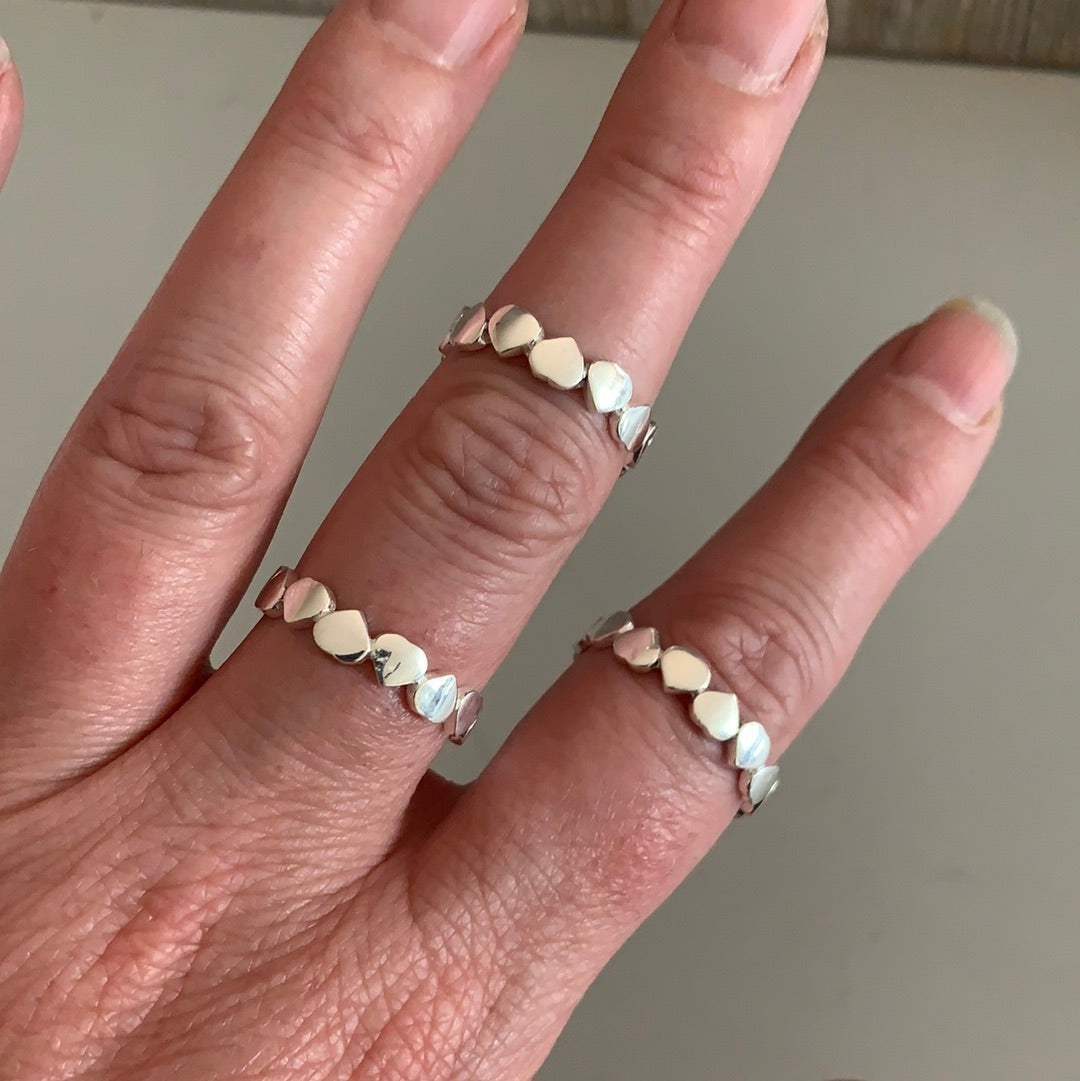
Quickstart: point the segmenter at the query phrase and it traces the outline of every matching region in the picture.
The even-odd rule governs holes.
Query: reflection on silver
[[[665,650],[660,659],[660,668],[665,690],[672,694],[691,694],[696,695],[708,689],[712,676],[708,663],[700,653],[688,647],[675,646]]]
[[[588,648],[608,645],[614,641],[617,636],[633,629],[635,625],[631,613],[620,611],[597,620],[588,630],[583,638],[582,643]]]
[[[631,668],[641,671],[649,670],[659,663],[661,655],[659,632],[655,628],[643,627],[623,632],[614,639],[613,650],[616,656]]]
[[[410,705],[417,715],[434,724],[444,724],[454,712],[458,701],[458,685],[455,676],[431,676],[422,679],[409,690]]]
[[[696,696],[691,704],[691,713],[693,718],[706,734],[719,742],[725,742],[733,738],[738,734],[740,726],[740,711],[737,697],[730,693],[707,690]]]
[[[635,454],[644,440],[651,420],[651,406],[630,406],[612,418],[613,431],[616,437],[630,454]]]
[[[372,649],[372,658],[377,678],[383,686],[394,687],[407,687],[420,681],[426,676],[428,669],[428,660],[424,651],[404,637],[396,634],[384,634],[375,639]]]
[[[309,624],[334,611],[336,605],[333,595],[327,587],[309,578],[302,578],[290,585],[286,591],[282,603],[283,617],[286,623],[293,625]]]
[[[286,590],[297,580],[296,572],[287,567],[281,567],[274,573],[258,595],[256,606],[263,614],[273,619],[278,619],[282,618]]]
[[[521,308],[512,305],[501,308],[492,315],[488,323],[488,336],[495,351],[502,357],[508,357],[527,354],[529,350],[543,339],[544,331],[535,316]]]
[[[476,725],[483,709],[484,701],[479,692],[472,691],[462,697],[458,702],[456,712],[449,725],[449,740],[456,745],[463,745]]]
[[[595,410],[603,414],[615,413],[625,409],[629,404],[633,394],[633,386],[629,375],[618,365],[612,362],[600,360],[591,364],[588,371],[588,387],[590,399]]]
[[[533,374],[538,378],[559,389],[570,390],[577,388],[583,383],[586,377],[585,361],[580,349],[573,338],[546,339],[536,344],[529,353],[529,364]]]
[[[373,639],[366,618],[358,609],[337,610],[333,594],[325,585],[310,578],[299,579],[291,568],[279,568],[258,596],[257,607],[268,618],[283,618],[292,626],[311,626],[314,640],[318,648],[342,664],[358,665],[370,659],[379,682],[385,686],[406,688],[406,699],[414,713],[435,725],[443,725],[452,743],[462,744],[476,725],[483,707],[483,699],[476,690],[460,694],[458,681],[454,675],[428,675],[428,659],[424,650],[401,635],[381,634]]]
[[[738,769],[752,771],[763,767],[767,762],[771,752],[771,741],[764,727],[759,722],[750,722],[740,727],[731,750],[731,762]]]
[[[440,352],[445,354],[455,350],[470,351],[481,349],[488,345],[487,332],[487,319],[486,310],[483,303],[463,308],[440,345]]]
[[[636,467],[641,461],[645,454],[654,442],[659,428],[655,422],[650,422],[647,427],[645,432],[633,454],[632,459],[632,467]]]
[[[764,726],[755,721],[743,722],[738,697],[727,692],[709,689],[713,674],[707,660],[693,648],[676,646],[661,651],[658,631],[650,627],[636,628],[628,613],[621,612],[597,621],[578,644],[578,653],[591,648],[610,647],[617,658],[632,669],[644,671],[656,665],[654,655],[658,654],[663,685],[669,693],[691,695],[690,719],[711,742],[724,748],[724,759],[739,771],[740,817],[751,815],[778,790],[780,775],[779,766],[767,765],[771,750],[771,740]]]
[[[358,610],[339,610],[325,616],[316,622],[313,633],[316,646],[342,664],[353,665],[363,662],[371,653],[372,643],[365,617]]]
[[[750,773],[744,773],[741,788],[744,798],[741,814],[746,816],[752,814],[771,798],[778,790],[780,786],[780,771],[778,766],[768,766]]]

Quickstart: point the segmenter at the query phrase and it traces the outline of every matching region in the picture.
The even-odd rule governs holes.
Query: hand
[[[58,453],[2,575],[0,630],[0,1077],[15,1079],[299,1081],[354,1078],[519,1079],[531,1076],[599,968],[711,846],[739,807],[734,775],[676,702],[600,653],[583,656],[535,707],[478,782],[457,790],[426,771],[442,739],[365,673],[337,667],[281,623],[263,623],[216,675],[205,658],[258,563],[318,421],[346,343],[402,227],[458,143],[510,54],[524,15],[477,0],[459,25],[460,4],[432,0],[409,33],[386,22],[421,5],[346,0],[330,18]],[[840,392],[774,479],[698,556],[634,610],[638,621],[701,651],[783,751],[831,690],[888,590],[957,506],[992,444],[1015,347],[993,313],[961,304],[894,338]],[[631,370],[642,400],[653,400],[691,317],[757,198],[814,79],[825,40],[811,3],[690,1],[665,7],[620,88],[593,147],[563,198],[491,299],[526,304],[550,327]],[[603,424],[573,396],[542,388],[522,367],[486,352],[448,359],[395,422],[317,534],[301,566],[388,627],[411,636],[471,687],[485,684],[615,482],[622,462]],[[19,87],[12,67],[0,77],[0,173],[14,149]]]

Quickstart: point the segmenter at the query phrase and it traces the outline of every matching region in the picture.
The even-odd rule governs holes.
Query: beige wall
[[[776,183],[701,314],[660,408],[668,424],[652,458],[616,495],[492,688],[487,724],[469,751],[445,762],[457,774],[473,772],[567,658],[566,644],[591,616],[636,597],[700,543],[776,464],[824,398],[877,341],[953,292],[984,291],[1016,317],[1025,343],[1002,442],[961,517],[893,600],[838,694],[788,760],[785,793],[755,822],[732,831],[698,873],[617,959],[583,1006],[542,1076],[549,1081],[813,1081],[847,1075],[883,1081],[1075,1081],[1080,1075],[1080,798],[1080,629],[1080,81],[1057,77],[831,61]],[[0,363],[2,375],[0,534],[8,540],[57,439],[265,106],[313,24],[300,20],[132,10],[31,0],[0,0],[0,28],[21,61],[31,102],[23,155],[0,205]],[[268,562],[290,560],[380,431],[436,361],[432,345],[460,302],[483,294],[560,190],[629,52],[623,44],[530,39],[466,150],[406,238],[378,293]],[[664,478],[677,463],[707,499],[688,499]],[[540,167],[506,170],[496,163],[526,156]],[[361,370],[359,352],[385,363]],[[229,641],[252,622],[244,611]]]

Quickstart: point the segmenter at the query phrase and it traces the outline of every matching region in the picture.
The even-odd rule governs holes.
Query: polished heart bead
[[[529,354],[529,362],[531,370],[536,377],[560,389],[571,390],[581,385],[586,378],[585,361],[580,349],[573,338],[546,339],[533,346]]]
[[[355,665],[365,660],[371,653],[372,643],[366,619],[359,610],[339,610],[322,617],[315,625],[313,633],[316,646],[342,664]]]
[[[707,735],[720,742],[725,742],[736,737],[740,727],[740,709],[737,697],[729,693],[717,691],[705,691],[695,697],[691,707],[691,713],[694,720]]]
[[[712,675],[707,660],[693,649],[676,646],[666,650],[660,659],[661,673],[665,689],[672,694],[685,693],[697,695],[707,689],[711,681]]]
[[[283,616],[284,598],[287,590],[297,579],[296,572],[286,566],[277,570],[261,591],[256,601],[256,608],[272,619],[279,619]]]
[[[654,628],[645,627],[623,632],[614,639],[613,648],[615,655],[632,669],[643,671],[651,669],[659,663],[662,651],[660,645],[659,632]]]
[[[634,392],[630,376],[618,365],[612,362],[600,360],[593,363],[589,366],[587,378],[590,399],[594,408],[602,414],[617,413],[628,405]]]
[[[445,354],[455,350],[471,351],[483,348],[487,345],[487,317],[484,305],[480,304],[464,308],[455,320],[440,346],[440,352]]]
[[[499,309],[491,317],[488,323],[488,333],[492,346],[500,356],[505,357],[525,354],[544,338],[544,332],[538,320],[530,313],[516,306],[508,306]]]
[[[428,658],[423,650],[400,635],[392,634],[379,635],[373,644],[372,659],[377,677],[382,686],[395,687],[406,687],[419,682],[426,676],[428,669]]]
[[[656,423],[650,421],[643,436],[639,444],[633,453],[632,460],[633,466],[637,466],[640,462],[653,443],[658,431],[658,427]]]
[[[646,405],[628,407],[612,418],[612,429],[615,436],[628,452],[633,456],[640,449],[646,437],[651,419],[651,407]]]
[[[741,727],[732,745],[731,756],[732,765],[741,770],[753,771],[765,766],[771,753],[771,741],[764,727],[759,722],[749,722]]]
[[[433,724],[444,724],[454,712],[458,699],[458,683],[454,675],[424,677],[409,690],[409,701],[413,710],[417,715]]]
[[[291,625],[299,625],[313,622],[333,612],[336,606],[333,594],[326,586],[310,578],[302,578],[290,585],[286,591],[282,603],[282,609],[285,622]]]
[[[456,745],[464,744],[476,725],[483,709],[484,701],[480,693],[475,691],[471,691],[459,700],[449,735],[450,741]]]
[[[750,813],[760,807],[778,791],[780,784],[780,768],[774,765],[761,768],[750,774],[744,774],[744,791],[749,807],[744,809],[744,813]]]
[[[618,635],[634,629],[633,617],[629,613],[620,611],[597,620],[586,633],[584,641],[591,646],[604,646],[610,644]]]

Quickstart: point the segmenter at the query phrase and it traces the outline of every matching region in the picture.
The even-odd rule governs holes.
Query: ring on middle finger
[[[609,418],[611,433],[627,456],[624,473],[637,466],[658,433],[650,405],[632,403],[634,389],[630,375],[616,363],[606,360],[586,360],[576,341],[569,337],[548,338],[537,317],[515,305],[503,306],[489,317],[483,304],[463,308],[440,345],[440,352],[446,355],[456,351],[470,352],[490,347],[502,358],[526,357],[533,376],[559,389],[571,391],[584,387],[589,404],[594,411]]]

